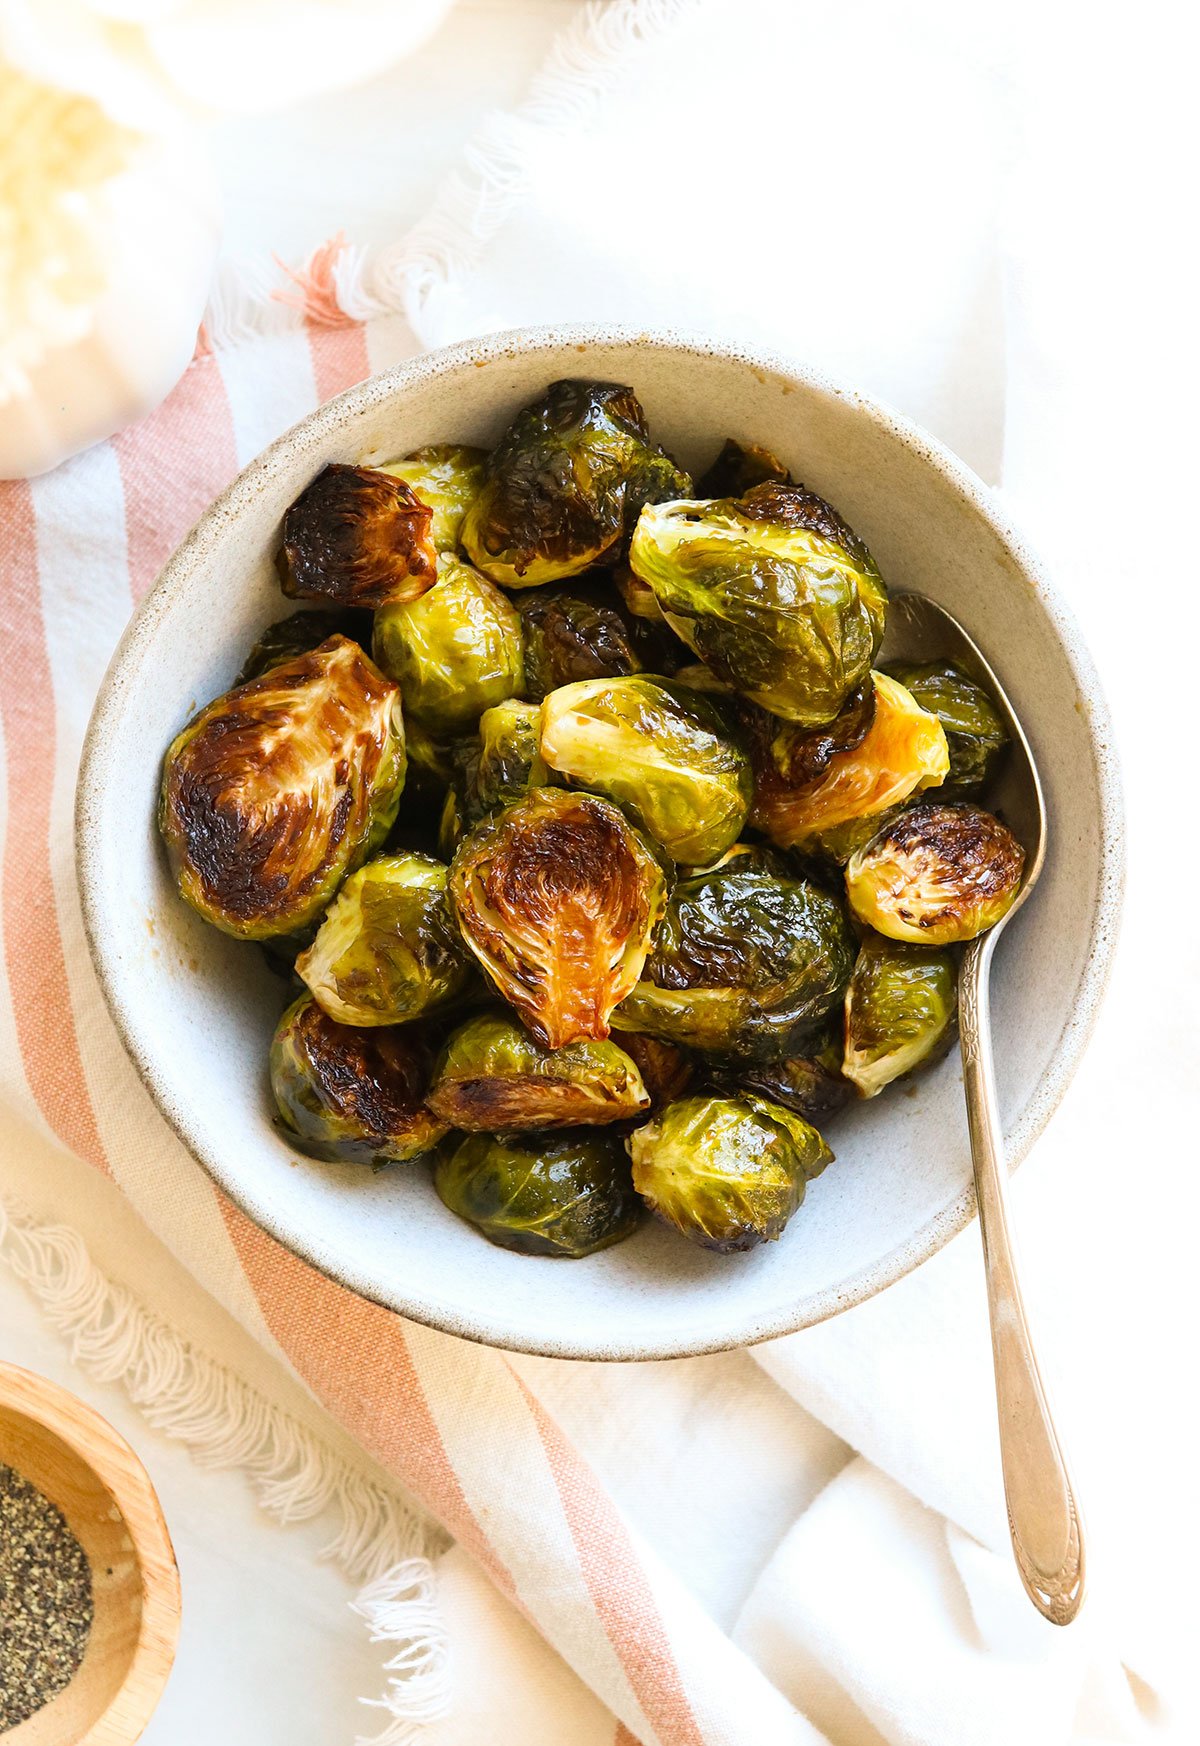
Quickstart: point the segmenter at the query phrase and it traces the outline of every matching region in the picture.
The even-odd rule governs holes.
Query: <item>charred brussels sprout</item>
[[[901,684],[884,674],[874,674],[875,710],[865,737],[850,749],[834,752],[818,777],[794,787],[783,777],[761,740],[751,743],[756,766],[753,822],[779,846],[808,848],[811,839],[853,820],[881,814],[914,793],[942,782],[949,765],[945,735],[937,717],[922,709]]]
[[[890,1082],[930,1061],[951,1037],[956,1005],[956,965],[950,950],[906,945],[872,934],[863,940],[845,1001],[845,1042],[843,1072],[863,1097],[876,1097]]]
[[[541,752],[547,764],[574,783],[616,801],[676,862],[695,866],[711,862],[735,842],[747,818],[752,792],[749,759],[707,699],[685,688],[647,677],[591,680],[552,691],[542,704]]]
[[[384,839],[395,818],[407,766],[398,692],[355,643],[339,636],[215,700],[182,731],[166,753],[158,820],[180,893],[207,921],[240,938],[260,939],[297,932],[321,916],[344,878]]]
[[[569,590],[551,589],[524,592],[519,598],[519,609],[525,636],[526,696],[535,703],[557,688],[577,681],[633,674],[643,669],[633,634],[615,600],[594,587]]]
[[[750,1091],[785,1107],[819,1126],[842,1110],[853,1098],[853,1088],[843,1073],[843,1038],[840,1014],[837,1024],[827,1024],[797,1053],[778,1061],[743,1067],[734,1075],[727,1068],[714,1077],[731,1096],[741,1091]]]
[[[913,695],[919,705],[937,717],[946,735],[950,768],[942,786],[948,797],[965,798],[979,795],[995,778],[1010,738],[996,705],[984,687],[948,659],[922,664],[893,664],[887,671]]]
[[[774,1060],[792,1053],[814,1025],[841,1000],[853,966],[855,943],[838,900],[804,879],[779,875],[748,858],[736,857],[715,870],[680,882],[672,895],[643,978],[613,1016],[614,1028],[647,1032],[682,1046],[745,1060]]]
[[[857,919],[891,939],[941,946],[969,940],[993,926],[1011,907],[1019,893],[1025,857],[1023,848],[996,817],[974,805],[922,802],[905,810],[852,857],[846,869],[847,895]]]
[[[696,489],[698,497],[711,499],[740,497],[758,485],[770,482],[793,484],[790,472],[771,451],[758,445],[741,443],[730,437],[703,476],[698,479]]]
[[[634,1187],[656,1216],[695,1243],[721,1253],[739,1252],[778,1238],[803,1199],[807,1182],[834,1157],[818,1132],[796,1113],[752,1095],[737,1097],[698,1097],[681,1100],[629,1137]]]
[[[462,521],[483,482],[486,451],[464,445],[440,444],[419,449],[410,455],[382,466],[378,471],[406,482],[420,502],[431,510],[430,537],[437,553],[455,552],[459,541]]]
[[[639,1032],[621,1032],[621,1048],[633,1060],[641,1075],[652,1109],[659,1110],[683,1096],[688,1091],[696,1077],[695,1060],[682,1050],[658,1038]]]
[[[499,993],[515,1007],[540,1042],[555,1049],[580,1040],[606,1038],[612,1009],[637,984],[665,899],[665,880],[660,864],[617,808],[594,796],[543,787],[481,821],[460,843],[451,868],[450,891],[461,935]]]
[[[349,878],[330,907],[311,947],[296,961],[296,970],[327,1014],[342,1023],[361,1026],[390,1025],[411,1019],[460,993],[468,978],[468,967],[449,916],[446,900],[447,869],[440,863],[417,853],[380,855]]]
[[[663,451],[650,443],[644,413],[631,388],[566,379],[552,384],[543,397],[520,412],[488,458],[483,486],[467,513],[462,528],[462,545],[473,563],[492,580],[511,588],[525,588],[579,574],[596,563],[616,561],[643,504],[687,493],[691,483]]]
[[[252,648],[234,682],[240,686],[299,655],[311,652],[334,635],[343,635],[365,647],[369,644],[371,624],[370,616],[365,613],[314,610],[296,612],[268,627]]]
[[[346,607],[376,609],[386,604],[414,600],[432,586],[436,578],[436,555],[430,532],[432,510],[420,502],[405,482],[370,468],[330,464],[315,479],[285,513],[278,566],[282,590],[288,597],[318,599]]]
[[[740,713],[744,733],[751,750],[756,779],[775,789],[805,787],[823,775],[836,754],[853,750],[861,744],[873,724],[876,712],[876,693],[873,674],[869,674],[851,693],[833,721],[815,728],[804,728],[778,718],[752,704],[743,704]]]
[[[469,1020],[449,1037],[436,1067],[428,1104],[452,1126],[469,1131],[501,1132],[605,1124],[629,1119],[650,1108],[650,1099],[635,1063],[611,1041],[584,1041],[552,1051],[541,1046],[514,1019],[486,1013]]]
[[[582,1258],[630,1236],[639,1221],[641,1206],[632,1188],[628,1160],[618,1139],[586,1129],[545,1135],[498,1136],[482,1133],[468,1135],[451,1154],[438,1160],[434,1182],[443,1204],[496,1245],[524,1254],[562,1258]]]
[[[485,709],[519,693],[523,687],[522,633],[519,615],[507,598],[484,577],[454,558],[443,556],[437,584],[412,603],[386,606],[376,614],[373,653],[380,667],[401,685],[405,709],[434,734],[454,734],[473,726]]]
[[[320,1160],[378,1164],[411,1159],[433,1148],[446,1134],[447,1128],[423,1103],[430,1070],[429,1053],[410,1028],[362,1028],[343,1025],[330,1018],[307,993],[285,1011],[277,1027],[270,1051],[270,1082],[284,1133],[296,1148]]]
[[[739,500],[683,501],[646,506],[638,521],[629,555],[633,570],[653,588],[669,623],[717,676],[772,713],[807,727],[829,723],[867,674],[882,629],[885,600],[882,583],[868,551],[827,504],[799,486],[766,483]]]

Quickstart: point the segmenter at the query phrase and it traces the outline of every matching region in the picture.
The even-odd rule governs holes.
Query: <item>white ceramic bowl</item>
[[[838,1159],[815,1184],[782,1240],[740,1257],[714,1257],[652,1222],[620,1246],[576,1263],[516,1256],[488,1244],[441,1206],[421,1165],[374,1172],[299,1160],[271,1127],[265,1059],[283,991],[256,951],[209,928],[175,896],[152,822],[162,751],[195,707],[227,688],[258,631],[286,611],[272,570],[282,512],[326,461],[380,460],[438,440],[491,443],[516,409],[554,379],[572,374],[632,384],[658,438],[689,467],[703,466],[727,434],[768,444],[867,540],[892,588],[919,587],[947,605],[987,652],[1029,732],[1045,784],[1050,824],[1049,861],[1036,895],[1005,934],[994,976],[993,1019],[1004,1126],[1012,1164],[1022,1160],[1073,1074],[1101,996],[1116,931],[1122,872],[1121,806],[1106,712],[1091,662],[1062,603],[981,482],[937,443],[889,411],[788,362],[685,336],[582,327],[503,334],[438,352],[379,375],[319,409],[272,445],[209,509],[170,562],[120,644],[96,706],[84,754],[78,801],[78,868],[89,939],[112,1014],[149,1090],[184,1142],[246,1212],[299,1255],[360,1293],[430,1325],[504,1346],[562,1356],[633,1359],[697,1353],[760,1340],[813,1323],[878,1292],[937,1250],[974,1211],[958,1059],[841,1118],[832,1133]]]

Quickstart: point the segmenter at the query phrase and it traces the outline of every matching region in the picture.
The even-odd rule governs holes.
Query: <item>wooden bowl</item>
[[[71,1682],[51,1701],[4,1735],[4,1746],[127,1746],[141,1735],[163,1691],[174,1660],[181,1610],[179,1575],[169,1534],[149,1475],[131,1448],[97,1413],[65,1391],[24,1369],[0,1363],[0,1462],[24,1477],[61,1511],[89,1561],[95,1616],[84,1656]]]

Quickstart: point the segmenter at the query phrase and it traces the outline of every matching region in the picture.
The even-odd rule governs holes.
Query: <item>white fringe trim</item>
[[[560,139],[589,123],[603,97],[627,76],[631,60],[686,18],[713,4],[715,0],[591,0],[554,41],[545,62],[531,82],[529,97],[512,111],[491,114],[464,151],[464,167],[447,178],[430,212],[396,243],[372,248],[343,244],[332,266],[332,296],[348,321],[364,321],[405,314],[416,338],[427,348],[453,336],[454,297],[490,242],[529,195],[533,165]],[[219,274],[204,321],[209,344],[217,350],[265,334],[294,331],[304,323],[304,310],[280,299],[281,275],[264,263],[228,263]]]
[[[385,1711],[390,1719],[383,1733],[357,1746],[408,1746],[420,1725],[445,1714],[449,1700],[447,1640],[435,1606],[431,1554],[445,1546],[445,1536],[412,1506],[343,1459],[298,1421],[269,1402],[230,1369],[207,1356],[95,1267],[80,1236],[67,1226],[40,1224],[0,1202],[0,1257],[35,1297],[50,1324],[69,1341],[72,1357],[100,1381],[119,1382],[152,1427],[181,1442],[201,1465],[246,1470],[263,1510],[282,1524],[312,1519],[328,1509],[338,1512],[338,1527],[322,1553],[363,1586],[351,1607],[368,1625],[372,1642],[395,1645],[382,1698],[362,1700]]]

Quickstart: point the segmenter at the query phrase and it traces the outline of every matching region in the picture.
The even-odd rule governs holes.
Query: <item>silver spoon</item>
[[[1025,1589],[1040,1612],[1055,1624],[1068,1625],[1080,1609],[1085,1587],[1084,1532],[1071,1481],[1036,1362],[1018,1282],[1006,1204],[1007,1176],[994,1073],[989,1012],[989,976],[992,957],[1004,928],[1029,897],[1043,868],[1046,843],[1046,816],[1041,784],[1028,739],[997,677],[970,636],[947,611],[923,595],[912,593],[892,597],[886,644],[887,659],[920,661],[949,656],[986,685],[1006,722],[1012,743],[996,804],[1027,853],[1022,888],[1006,916],[965,948],[959,975],[959,1024],[964,1083],[990,1315],[1004,1487],[1013,1551]]]

